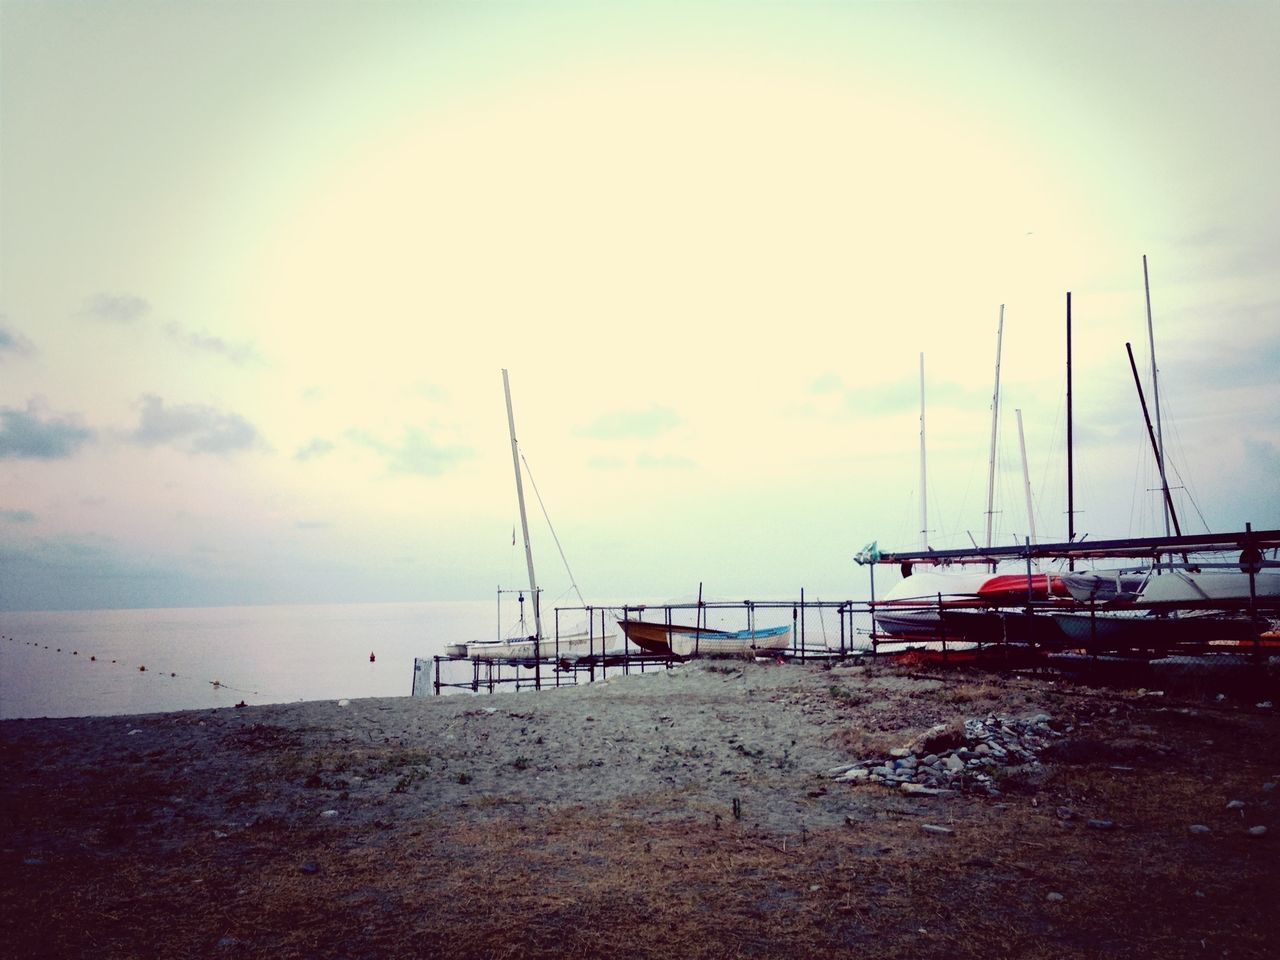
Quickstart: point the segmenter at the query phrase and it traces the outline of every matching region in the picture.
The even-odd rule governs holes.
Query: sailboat
[[[875,605],[874,620],[877,629],[886,636],[927,641],[956,640],[988,643],[994,638],[1011,638],[1004,613],[995,618],[990,608],[1020,606],[1066,596],[1066,589],[1058,575],[1038,572],[997,573],[994,569],[989,572],[910,571]],[[1000,306],[997,336],[986,516],[986,544],[992,547],[1001,361],[1005,305]],[[926,488],[925,397],[924,354],[920,354],[920,429],[921,547],[929,551]],[[1024,480],[1027,474],[1019,411],[1019,433],[1023,459]],[[1034,536],[1034,519],[1030,512],[1030,481],[1026,479],[1029,517]]]
[[[543,658],[570,659],[593,654],[602,655],[617,647],[617,633],[604,633],[603,627],[597,634],[591,627],[567,634],[556,631],[554,636],[544,635],[541,615],[540,592],[536,578],[528,523],[518,442],[516,434],[508,371],[504,368],[502,372],[516,489],[533,611],[534,632],[529,635],[508,639],[480,641],[449,645],[445,650],[449,655],[484,660],[529,660]]]

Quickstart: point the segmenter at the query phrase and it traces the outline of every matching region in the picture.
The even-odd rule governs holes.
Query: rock
[[[322,812],[321,816],[325,818],[332,818],[338,816],[338,811],[335,809],[330,809]]]
[[[1261,709],[1271,709],[1273,705],[1272,701],[1266,700],[1255,704],[1256,708]]]
[[[1232,800],[1227,803],[1226,808],[1228,810],[1243,810],[1245,803],[1239,800]]]
[[[868,779],[870,775],[870,771],[864,768],[854,768],[847,771],[843,774],[835,779],[840,782],[849,782],[862,781]]]
[[[1103,819],[1090,819],[1085,823],[1088,827],[1099,830],[1111,830],[1115,828],[1114,821]]]
[[[958,773],[964,769],[965,765],[964,761],[953,754],[945,758],[943,762],[945,769],[954,773]]]
[[[933,834],[950,836],[954,834],[953,829],[944,826],[932,824],[922,824],[922,831]]]
[[[1276,782],[1269,781],[1264,783],[1261,788],[1263,792],[1274,792],[1277,788]]]
[[[890,757],[897,759],[898,758],[906,758],[911,754],[911,750],[906,747],[897,747],[891,749],[889,752]]]
[[[343,698],[345,699],[341,699],[337,702],[337,706],[342,707],[349,707],[351,700]]]
[[[1047,894],[1046,901],[1054,903],[1062,902],[1066,899],[1063,894],[1056,892],[1051,892]]]
[[[946,788],[937,788],[917,783],[905,782],[901,784],[899,789],[904,793],[920,795],[947,797],[953,797],[959,795],[957,790]]]
[[[313,861],[309,861],[300,865],[299,871],[305,874],[313,875],[320,872],[320,868],[319,864]]]
[[[1266,836],[1267,832],[1267,827],[1260,825],[1249,828],[1248,833],[1249,837],[1260,838]]]
[[[1192,824],[1188,829],[1190,833],[1197,835],[1206,835],[1211,833],[1211,829],[1206,825],[1200,824]]]

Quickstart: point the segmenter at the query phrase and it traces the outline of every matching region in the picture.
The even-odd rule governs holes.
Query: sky
[[[862,596],[868,576],[851,559],[869,541],[887,550],[919,547],[922,353],[928,543],[945,549],[985,540],[997,327],[1003,310],[993,542],[1066,539],[1066,295],[1071,292],[1076,533],[1098,538],[1162,534],[1158,480],[1124,344],[1130,342],[1154,413],[1142,257],[1147,257],[1163,437],[1184,532],[1280,527],[1280,123],[1279,6],[1272,3],[516,2],[0,0],[0,610],[473,599],[526,580],[501,371],[509,371],[539,581],[549,601],[566,602],[571,577],[589,599],[773,598]]]

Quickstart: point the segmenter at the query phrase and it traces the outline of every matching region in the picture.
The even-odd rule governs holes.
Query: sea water
[[[443,654],[446,644],[499,638],[494,601],[437,602],[37,612],[0,612],[0,718],[112,715],[336,698],[408,696],[412,688],[414,659]]]
[[[26,612],[0,612],[0,718],[101,716],[329,699],[408,696],[412,693],[415,659],[444,655],[447,645],[530,635],[533,622],[520,623],[510,601],[497,608],[492,600],[434,602]],[[805,617],[809,646],[836,646],[842,630],[835,613],[811,610]],[[546,635],[586,628],[581,609],[568,609],[544,616]],[[747,627],[744,606],[705,612],[707,626],[730,629]],[[790,607],[758,610],[753,625],[763,628],[795,622]],[[473,678],[469,662],[442,663],[444,682],[467,683]],[[608,628],[624,613],[618,603],[605,601],[594,608],[594,630],[603,616]],[[648,604],[644,618],[663,620],[660,601]],[[673,614],[674,621],[688,621],[692,614],[685,608]]]

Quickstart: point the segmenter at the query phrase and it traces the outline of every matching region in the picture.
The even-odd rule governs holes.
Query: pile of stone
[[[998,796],[1000,774],[1014,769],[1033,770],[1041,765],[1037,754],[1062,734],[1051,726],[1051,718],[1046,713],[1019,720],[992,714],[983,719],[968,719],[962,724],[942,724],[932,728],[903,747],[893,748],[888,758],[867,760],[830,769],[829,774],[836,781],[878,783],[910,793],[949,796],[964,790]]]

